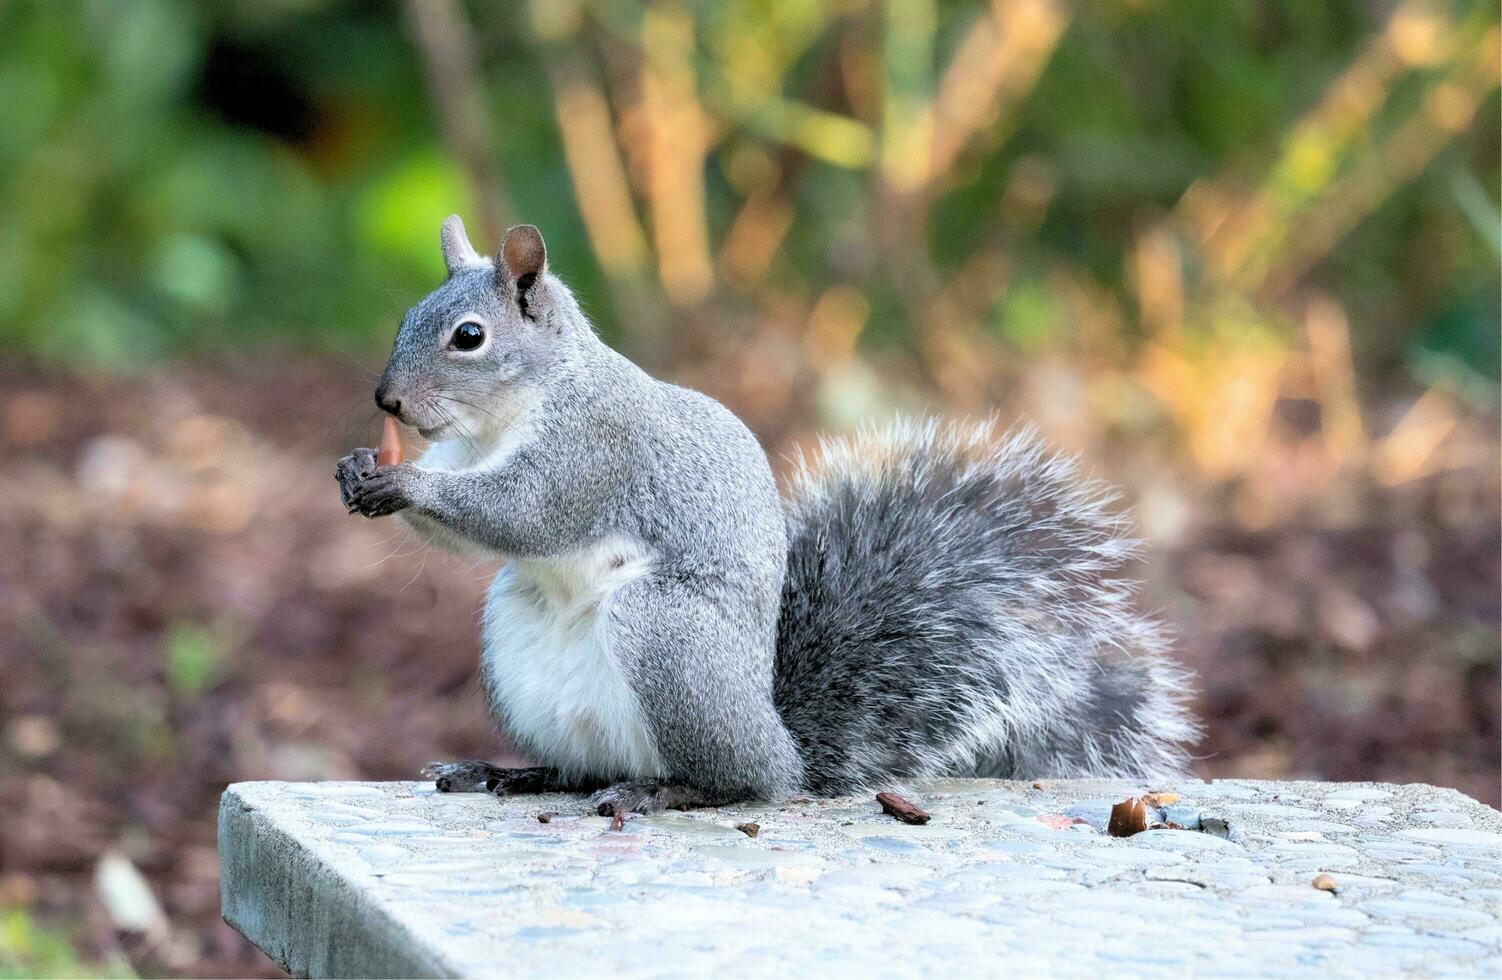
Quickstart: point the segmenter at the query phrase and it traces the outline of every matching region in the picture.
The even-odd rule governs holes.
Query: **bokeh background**
[[[1499,41],[1496,3],[1435,0],[659,0],[365,0],[0,0],[0,973],[275,974],[272,964],[219,922],[213,823],[218,792],[232,779],[410,778],[428,759],[508,754],[485,720],[475,680],[476,612],[490,569],[426,551],[388,524],[345,516],[331,477],[335,457],[374,438],[371,387],[403,309],[441,279],[438,222],[457,210],[483,250],[513,221],[533,221],[604,336],[658,374],[708,391],[740,412],[778,460],[819,433],[908,410],[1030,421],[1124,491],[1149,547],[1140,574],[1200,680],[1202,774],[1433,782],[1499,803]]]

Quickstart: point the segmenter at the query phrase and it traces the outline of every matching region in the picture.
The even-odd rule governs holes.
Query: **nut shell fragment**
[[[888,792],[879,792],[875,797],[884,812],[904,823],[915,825],[927,824],[930,819],[930,815],[915,804],[894,793]]]
[[[1112,807],[1107,830],[1110,835],[1116,837],[1128,837],[1148,829],[1148,820],[1147,807],[1139,797],[1130,797]]]

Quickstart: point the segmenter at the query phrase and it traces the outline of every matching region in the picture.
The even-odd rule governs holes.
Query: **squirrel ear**
[[[525,276],[537,277],[546,269],[546,251],[543,239],[538,229],[532,225],[517,225],[508,230],[503,240],[496,262],[498,270],[513,280],[520,280]]]
[[[469,241],[462,221],[457,214],[447,217],[442,224],[440,238],[443,257],[447,271],[451,275],[463,267],[484,264],[484,259],[473,247]]]

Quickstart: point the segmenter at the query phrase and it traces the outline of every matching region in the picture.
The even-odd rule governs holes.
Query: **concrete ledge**
[[[223,917],[293,974],[315,976],[762,976],[876,976],[1026,974],[1367,975],[1502,975],[1502,814],[1452,790],[1416,785],[1227,781],[1148,788],[1122,782],[950,780],[909,787],[903,793],[933,814],[927,826],[901,825],[867,798],[734,807],[630,820],[622,832],[609,832],[606,819],[581,815],[577,797],[444,795],[421,783],[239,783],[224,792],[219,822]],[[1225,831],[1153,830],[1122,840],[1102,833],[1110,803],[1150,788],[1181,794],[1164,815],[1176,823]],[[1334,892],[1312,886],[1321,872],[1334,880]],[[755,838],[735,827],[758,823]]]

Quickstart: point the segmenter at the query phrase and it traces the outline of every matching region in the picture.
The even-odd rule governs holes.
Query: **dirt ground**
[[[253,779],[410,779],[429,759],[506,756],[483,713],[475,675],[478,602],[493,569],[424,550],[389,524],[346,516],[332,478],[334,458],[375,433],[368,378],[348,362],[263,362],[174,364],[107,380],[0,367],[0,374],[0,705],[0,909],[18,909],[69,934],[88,963],[123,954],[138,972],[207,976],[278,975],[274,965],[219,921],[214,810],[226,782]],[[1499,801],[1499,533],[1496,419],[1469,418],[1464,426],[1482,461],[1395,484],[1357,478],[1340,483],[1338,499],[1268,517],[1249,514],[1237,487],[1192,474],[1158,452],[1145,464],[1130,445],[1112,444],[1090,468],[1125,483],[1150,540],[1143,568],[1147,597],[1178,629],[1181,656],[1201,677],[1202,774],[1419,781],[1457,787],[1495,806]],[[93,874],[103,853],[121,854],[144,873],[165,912],[166,930],[144,938],[119,933],[98,897]],[[793,427],[756,426],[780,452]],[[1296,472],[1295,448],[1265,469]]]

